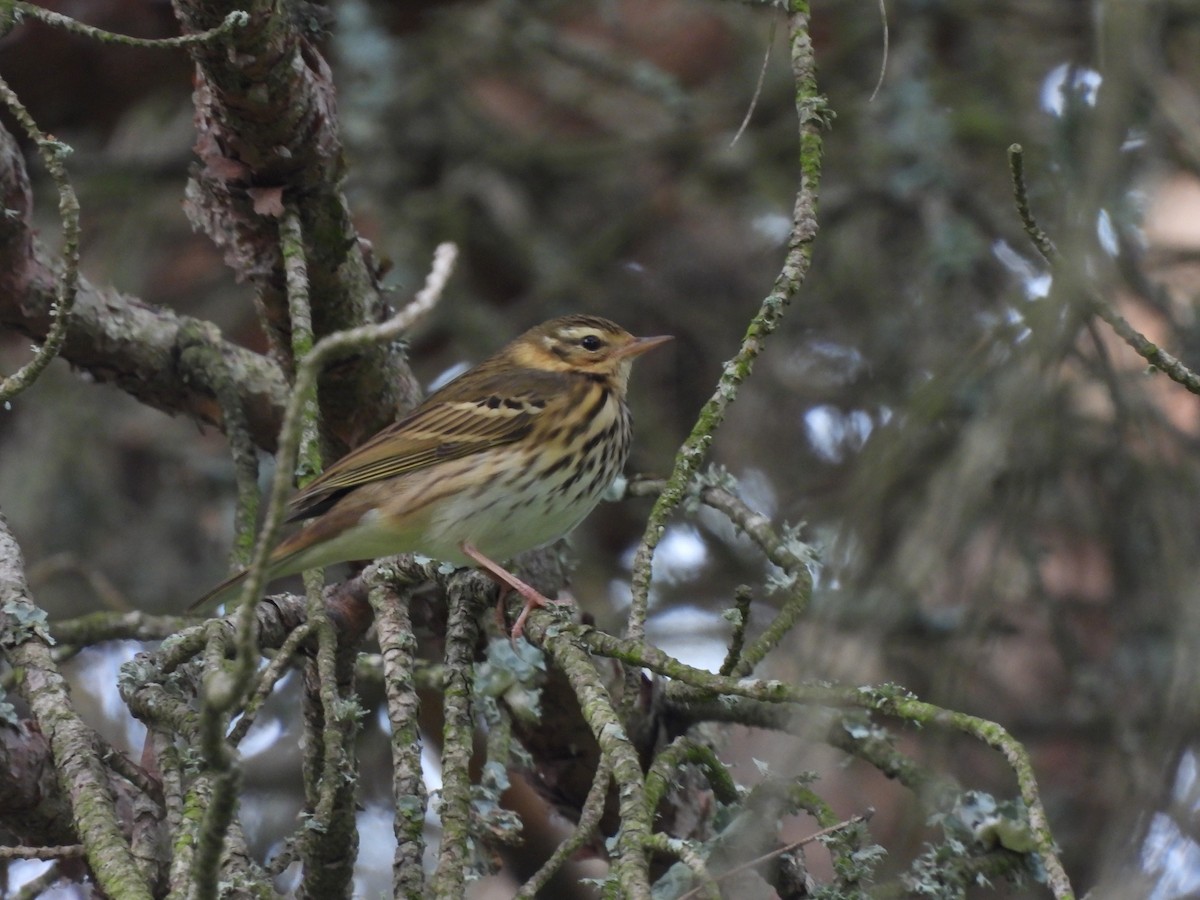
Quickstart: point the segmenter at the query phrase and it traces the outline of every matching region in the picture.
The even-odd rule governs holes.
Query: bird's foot
[[[523,636],[524,627],[529,615],[533,609],[553,604],[551,600],[509,571],[483,554],[471,544],[465,542],[459,546],[463,553],[472,560],[490,577],[500,585],[500,592],[497,603],[496,612],[497,620],[502,631],[506,629],[504,610],[504,603],[509,592],[517,592],[526,602],[513,626],[509,636],[514,643]]]

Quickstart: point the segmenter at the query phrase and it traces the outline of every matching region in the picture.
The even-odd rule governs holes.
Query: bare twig
[[[776,21],[772,20],[768,36],[767,46],[754,91],[743,120],[728,146],[732,149],[748,127],[755,109],[760,98],[771,55],[771,50],[775,39],[776,27]]]
[[[1035,247],[1047,262],[1057,262],[1057,251],[1053,243],[1038,224],[1030,209],[1026,181],[1024,175],[1024,148],[1018,144],[1012,144],[1008,149],[1010,169],[1017,211],[1027,235]]]
[[[1088,307],[1112,328],[1114,332],[1151,365],[1193,394],[1200,394],[1200,376],[1167,351],[1163,350],[1134,328],[1106,299],[1089,290],[1087,297]],[[1056,265],[1061,264],[1061,259],[1053,243],[1039,226],[1029,207],[1023,165],[1023,148],[1018,144],[1012,144],[1008,152],[1016,205],[1026,233],[1040,254],[1049,262]]]
[[[882,88],[886,73],[889,56],[890,34],[886,5],[886,0],[878,0],[878,6],[881,20],[882,32],[882,53],[878,78],[875,86],[867,102],[874,101]]]
[[[742,872],[756,867],[774,858],[802,847],[820,839],[869,820],[871,816],[869,813],[856,815],[836,824],[819,830],[803,838],[776,848],[769,852],[740,864],[717,875],[714,880],[719,882]],[[687,900],[700,894],[702,887],[697,887],[680,896],[677,900]]]
[[[21,860],[75,858],[84,856],[86,851],[83,845],[65,845],[40,847],[26,846],[12,846],[0,847],[0,860]]]

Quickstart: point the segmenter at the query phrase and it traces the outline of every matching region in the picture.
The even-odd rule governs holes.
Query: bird
[[[631,442],[631,416],[626,397],[633,359],[672,339],[671,335],[636,337],[605,317],[577,314],[555,318],[529,329],[493,355],[429,395],[419,406],[326,468],[323,473],[291,497],[289,522],[312,520],[274,548],[267,562],[267,581],[309,569],[409,552],[463,567],[478,567],[501,585],[501,601],[509,589],[518,593],[526,602],[510,633],[515,642],[522,634],[530,612],[551,602],[502,565],[520,553],[550,544],[573,530],[594,508],[624,468]],[[191,610],[209,609],[235,598],[247,570],[227,578],[194,604]]]

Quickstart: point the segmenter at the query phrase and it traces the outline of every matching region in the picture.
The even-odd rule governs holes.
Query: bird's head
[[[634,358],[670,340],[672,336],[635,337],[612,321],[595,316],[573,315],[549,320],[518,337],[508,348],[514,362],[520,366],[547,371],[584,373],[612,379],[624,390]]]

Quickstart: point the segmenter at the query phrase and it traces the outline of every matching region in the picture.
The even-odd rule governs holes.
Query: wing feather
[[[443,461],[465,457],[520,440],[531,432],[551,397],[565,388],[562,374],[523,369],[515,378],[513,372],[491,372],[475,370],[469,385],[462,385],[460,377],[429,397],[421,406],[327,468],[325,472],[292,498],[292,521],[322,514],[348,492],[363,485],[424,469]]]

